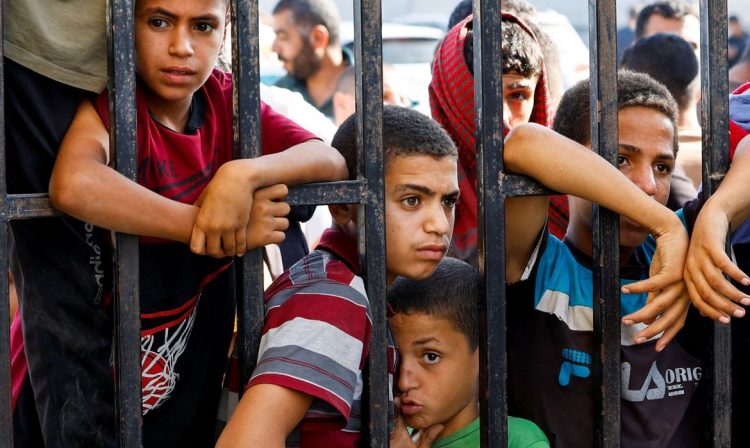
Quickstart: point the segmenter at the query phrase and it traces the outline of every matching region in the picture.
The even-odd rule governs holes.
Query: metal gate
[[[527,178],[502,174],[502,74],[500,1],[475,0],[474,48],[479,196],[479,264],[485,283],[480,329],[480,393],[482,447],[506,447],[506,315],[504,261],[504,197],[538,195],[550,192]],[[354,0],[355,36],[358,172],[357,180],[306,185],[290,188],[289,204],[359,203],[359,251],[372,307],[373,329],[364,397],[369,407],[363,421],[364,438],[372,448],[388,446],[388,422],[387,325],[385,294],[385,230],[382,136],[381,0]],[[618,267],[618,216],[597,206],[594,216],[594,331],[599,350],[594,350],[594,376],[599,410],[596,426],[598,446],[620,447],[620,313]],[[141,429],[140,330],[138,296],[138,237],[117,233],[115,242],[116,402],[119,446],[140,447]],[[727,0],[700,0],[701,36],[703,156],[703,194],[712,194],[728,168],[728,123],[726,59]],[[109,0],[109,84],[112,115],[110,144],[116,154],[115,166],[123,175],[136,180],[135,78],[134,65],[133,0]],[[617,163],[616,1],[589,0],[589,23],[591,74],[591,125],[592,147],[613,164]],[[258,33],[258,5],[256,0],[232,0],[232,18],[235,125],[234,132],[236,157],[260,156]],[[258,249],[241,258],[238,307],[241,380],[244,385],[254,367],[263,321],[262,257]],[[731,341],[730,326],[714,324],[712,366],[706,369],[712,419],[705,438],[713,447],[731,447]],[[0,173],[0,272],[8,272],[8,221],[56,216],[45,195],[7,195],[5,168]],[[7,275],[0,275],[0,440],[0,446],[12,446],[8,287]],[[4,116],[4,90],[0,88],[0,117]],[[5,160],[5,139],[0,137],[0,160]]]

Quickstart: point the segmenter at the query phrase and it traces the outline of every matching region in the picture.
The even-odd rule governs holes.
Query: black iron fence
[[[502,174],[502,77],[500,1],[475,0],[474,48],[479,196],[479,264],[485,283],[481,320],[480,391],[482,447],[507,447],[505,278],[504,271],[504,198],[508,196],[541,195],[549,191],[524,177]],[[365,394],[368,405],[363,432],[370,447],[385,447],[388,443],[387,325],[385,295],[385,228],[382,136],[381,0],[354,0],[358,167],[358,180],[305,185],[290,189],[289,204],[359,203],[359,254],[366,273],[368,295],[372,305],[373,329]],[[618,217],[607,209],[594,210],[594,332],[597,338],[593,364],[597,396],[596,444],[603,447],[620,447],[620,312],[618,268]],[[138,239],[132,235],[117,234],[114,255],[116,342],[115,364],[118,441],[124,447],[141,446],[141,401],[138,281]],[[728,168],[728,124],[726,58],[727,0],[700,0],[701,36],[703,159],[703,194],[711,195]],[[133,0],[109,1],[109,80],[111,121],[111,140],[116,168],[130,179],[136,180],[135,80],[133,46]],[[589,0],[589,23],[591,75],[591,146],[612,164],[617,162],[616,1]],[[260,156],[258,33],[258,1],[232,0],[232,18],[235,126],[234,133],[236,157]],[[239,277],[239,345],[241,380],[244,385],[254,367],[263,323],[262,257],[259,249],[243,257]],[[731,333],[728,325],[714,325],[712,366],[706,368],[712,420],[705,440],[714,447],[731,447]],[[0,272],[8,272],[8,221],[49,217],[60,214],[50,207],[45,195],[7,195],[5,169],[0,174]],[[10,371],[8,286],[7,275],[0,275],[0,397],[0,446],[13,446]],[[5,139],[0,137],[0,160],[5,160]],[[0,109],[4,103],[0,87]]]

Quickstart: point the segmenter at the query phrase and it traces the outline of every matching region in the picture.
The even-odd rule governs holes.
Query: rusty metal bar
[[[704,199],[709,197],[718,187],[729,166],[728,115],[727,40],[727,0],[700,0],[701,38],[701,120],[703,140],[703,191]],[[732,345],[731,326],[714,322],[713,327],[711,356],[704,381],[709,388],[708,396],[711,419],[707,426],[706,437],[708,445],[716,448],[732,446],[731,439],[732,384],[731,361]]]
[[[4,69],[0,69],[0,133],[0,159],[4,164],[0,172],[0,272],[6,273],[0,276],[0,399],[2,403],[0,407],[0,446],[13,446],[13,436],[10,363],[10,317],[8,274],[9,270],[8,261],[8,212],[7,189],[5,131],[5,96]],[[0,30],[2,30],[3,16],[3,8],[0,4]],[[3,60],[3,50],[2,43],[0,43],[0,60]]]
[[[354,0],[354,29],[356,121],[356,139],[358,162],[358,175],[366,192],[362,206],[358,210],[358,244],[360,263],[364,277],[373,320],[372,336],[364,379],[362,433],[365,444],[373,448],[387,446],[389,441],[389,392],[387,347],[389,340],[386,308],[385,223],[384,194],[384,171],[382,137],[382,116],[383,110],[381,4],[380,0]]]
[[[116,233],[114,250],[115,344],[115,396],[118,445],[124,447],[137,447],[141,445],[141,421],[142,417],[139,295],[139,250],[137,236]],[[113,154],[114,166],[120,173],[133,181],[137,181],[136,113],[135,100],[136,82],[134,64],[134,2],[127,0],[113,0],[108,3],[108,20],[107,25],[109,50],[108,65],[109,74],[110,150]]]
[[[594,206],[593,221],[593,263],[594,285],[593,291],[594,341],[593,362],[596,415],[594,444],[601,447],[612,448],[620,447],[621,437],[620,305],[619,268],[619,216],[601,207]],[[618,144],[617,58],[616,53],[616,2],[589,0],[589,24],[591,79],[591,135],[592,149],[617,167]]]
[[[234,149],[236,158],[253,158],[261,155],[261,144],[259,76],[258,4],[257,0],[232,0],[233,85],[234,122]],[[238,336],[237,337],[241,385],[247,383],[257,363],[257,356],[264,320],[263,283],[262,250],[257,248],[247,253],[238,261],[237,278]],[[245,389],[241,387],[240,394]]]
[[[478,210],[478,266],[484,280],[480,303],[480,397],[481,443],[483,447],[506,447],[508,443],[507,424],[507,382],[505,264],[505,230],[504,183],[501,173],[503,169],[503,128],[501,3],[494,0],[474,0],[474,69],[477,148]]]

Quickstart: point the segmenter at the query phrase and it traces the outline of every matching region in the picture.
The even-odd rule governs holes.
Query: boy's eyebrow
[[[507,88],[509,89],[526,88],[531,88],[531,82],[528,80],[519,80],[521,81],[516,81],[512,83],[508,84]]]
[[[431,342],[438,342],[437,338],[431,336],[425,338],[419,339],[413,342],[412,346],[413,345],[417,346],[418,345],[425,345]]]
[[[415,190],[429,196],[437,193],[429,188],[422,185],[416,184],[400,184],[394,187],[394,192],[397,193],[409,190]],[[457,189],[442,196],[443,198],[450,197],[457,197],[461,192]]]
[[[619,147],[629,152],[641,154],[641,149],[637,146],[620,143]],[[676,159],[673,153],[669,152],[670,153],[663,153],[656,157],[659,160],[665,160],[672,161]]]
[[[165,16],[169,18],[175,18],[178,16],[172,12],[161,7],[155,7],[146,9],[143,13],[146,14],[160,14]],[[191,20],[196,21],[218,21],[219,17],[213,14],[206,14],[196,17],[192,17]]]
[[[395,192],[399,192],[409,190],[415,190],[422,193],[426,195],[432,195],[436,193],[431,189],[422,185],[416,184],[398,184],[394,189]]]

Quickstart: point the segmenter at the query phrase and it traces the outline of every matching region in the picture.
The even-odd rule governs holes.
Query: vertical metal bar
[[[13,446],[13,434],[11,396],[10,361],[10,330],[9,325],[10,319],[8,285],[8,225],[9,215],[8,210],[6,166],[4,104],[4,69],[0,66],[0,134],[0,161],[3,161],[3,166],[0,170],[0,404],[0,442],[0,446]],[[3,13],[2,5],[0,3],[0,35],[2,35]],[[3,49],[2,42],[0,42],[0,61],[3,61]]]
[[[594,290],[593,305],[594,327],[594,347],[593,360],[596,404],[598,408],[594,442],[598,447],[620,447],[621,424],[620,327],[619,242],[619,223],[618,214],[594,205],[593,222],[593,256]],[[616,48],[616,2],[589,0],[589,24],[591,79],[591,143],[594,150],[617,167],[618,145],[618,116]]]
[[[501,3],[495,0],[474,0],[474,69],[477,148],[478,210],[478,265],[484,280],[483,300],[480,300],[480,397],[481,445],[485,447],[507,447],[506,333],[505,268],[505,211],[502,179],[503,161],[502,155],[503,143],[502,56]]]
[[[116,348],[115,363],[116,415],[118,427],[118,445],[124,447],[138,447],[141,443],[141,426],[142,410],[141,389],[138,238],[132,235],[116,233],[114,257]],[[137,182],[137,166],[134,49],[134,2],[127,0],[111,0],[108,5],[109,11],[108,18],[109,74],[110,146],[117,171],[132,180]]]
[[[385,293],[386,289],[384,184],[384,173],[382,131],[382,115],[383,111],[381,5],[380,0],[354,0],[355,51],[356,119],[356,138],[358,161],[358,178],[364,177],[366,187],[363,205],[358,210],[358,242],[360,261],[366,281],[366,287],[371,308],[373,326],[366,373],[363,406],[364,416],[362,429],[364,444],[374,448],[387,446],[389,441],[389,393],[387,348],[388,344],[388,328]]]
[[[727,66],[727,0],[700,0],[701,39],[701,117],[703,141],[703,186],[702,193],[705,198],[713,194],[728,169],[728,89]],[[709,405],[712,422],[708,427],[706,438],[712,447],[731,447],[731,343],[731,326],[715,323],[713,329],[711,365],[705,370],[708,374],[704,381],[709,387]]]
[[[259,24],[257,0],[232,0],[232,29],[233,55],[232,67],[234,83],[233,87],[234,121],[234,145],[235,157],[248,158],[261,156],[259,48],[258,28]],[[257,356],[264,319],[262,247],[246,253],[242,258],[237,271],[238,325],[238,349],[240,369],[240,379],[243,385],[247,383],[257,362]]]

